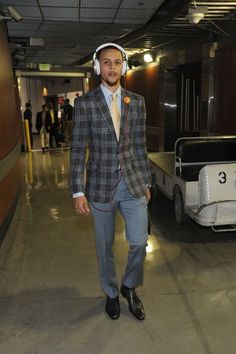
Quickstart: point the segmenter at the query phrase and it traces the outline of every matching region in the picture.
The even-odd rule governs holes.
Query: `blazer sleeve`
[[[139,161],[139,165],[144,177],[145,185],[150,186],[151,184],[151,173],[150,169],[148,156],[146,146],[146,108],[144,98],[141,96],[139,96],[139,104],[140,108],[139,110],[138,119],[134,135],[134,143],[136,155],[137,160]]]
[[[70,183],[71,195],[79,192],[84,192],[85,186],[85,171],[86,153],[86,149],[89,133],[89,126],[88,117],[86,113],[86,104],[85,100],[82,95],[76,99],[74,109],[74,118],[72,136],[71,146],[70,167]]]

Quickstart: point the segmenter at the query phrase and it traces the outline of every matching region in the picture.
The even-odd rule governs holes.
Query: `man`
[[[71,187],[76,212],[80,215],[88,215],[91,211],[94,219],[95,233],[101,285],[106,297],[106,312],[113,320],[120,317],[119,289],[116,279],[112,248],[115,230],[115,213],[118,208],[125,222],[126,237],[129,244],[129,252],[127,266],[122,280],[121,293],[128,301],[129,309],[134,316],[140,320],[144,320],[145,316],[143,305],[135,291],[135,287],[143,283],[143,265],[147,240],[147,203],[150,198],[149,188],[151,181],[150,172],[145,144],[145,129],[146,111],[143,97],[123,89],[120,85],[120,77],[125,74],[128,67],[128,58],[123,48],[113,43],[107,43],[97,48],[94,54],[94,62],[96,74],[101,75],[101,85],[93,91],[77,98],[75,102],[74,113],[74,125],[71,148]],[[89,147],[89,156],[86,166],[86,183],[84,182],[85,168],[85,156],[87,143]]]
[[[51,117],[48,111],[48,108],[46,104],[43,104],[42,107],[42,111],[37,113],[36,120],[36,128],[38,131],[40,135],[40,139],[42,151],[44,153],[49,147],[49,134],[51,126]]]
[[[32,124],[32,110],[31,103],[27,102],[25,105],[24,118],[24,120],[28,120],[28,124],[29,130],[30,140],[31,148],[33,148],[33,141]]]
[[[54,109],[53,104],[50,102],[48,105],[49,112],[51,117],[51,125],[49,135],[49,140],[50,148],[53,148],[53,137],[54,137],[56,144],[57,149],[59,147],[60,147],[59,139],[58,134],[58,125],[59,127],[58,112],[55,110]]]
[[[67,145],[69,145],[71,141],[72,124],[73,108],[71,104],[69,99],[65,99],[64,104],[64,113],[65,131],[65,140]]]

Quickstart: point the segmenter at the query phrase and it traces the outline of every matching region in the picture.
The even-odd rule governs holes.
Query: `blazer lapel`
[[[103,115],[105,119],[110,130],[115,133],[115,132],[112,119],[110,113],[109,109],[107,105],[106,100],[104,96],[100,87],[100,85],[94,92],[95,98],[99,107],[99,108]]]
[[[127,94],[125,89],[121,88],[121,120],[120,135],[120,139],[127,134],[128,134],[128,128],[129,126],[128,121],[130,106],[130,96]]]

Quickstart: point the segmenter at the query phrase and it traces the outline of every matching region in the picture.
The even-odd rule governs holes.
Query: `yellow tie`
[[[113,123],[117,138],[117,140],[119,140],[120,128],[120,113],[116,98],[117,94],[115,93],[113,94],[112,95],[112,99],[110,107],[110,111],[113,122]]]
[[[52,122],[53,124],[54,122],[54,111],[52,110],[50,111]]]

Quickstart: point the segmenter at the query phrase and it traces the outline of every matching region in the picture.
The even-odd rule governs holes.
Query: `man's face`
[[[105,85],[110,87],[117,86],[119,85],[120,79],[122,75],[123,59],[121,52],[117,49],[110,48],[108,49],[103,49],[100,55],[99,60],[100,66],[101,80]]]

